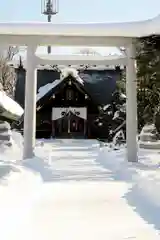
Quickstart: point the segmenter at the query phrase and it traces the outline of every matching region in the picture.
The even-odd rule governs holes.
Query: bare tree
[[[0,89],[4,88],[3,89],[3,91],[5,91],[7,95],[11,97],[12,99],[14,96],[15,87],[16,81],[16,75],[15,71],[14,66],[9,63],[9,62],[13,60],[13,57],[17,54],[19,50],[18,47],[14,46],[9,46],[9,47],[3,50],[0,54],[0,85],[1,85]]]

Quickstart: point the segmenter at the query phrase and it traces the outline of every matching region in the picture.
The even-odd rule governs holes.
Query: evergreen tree
[[[138,113],[139,123],[140,129],[145,123],[154,122],[155,118],[154,117],[157,112],[158,107],[160,104],[160,36],[154,35],[153,36],[142,38],[137,41],[137,69],[138,103]]]

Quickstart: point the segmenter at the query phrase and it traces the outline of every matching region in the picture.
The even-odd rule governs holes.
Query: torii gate
[[[25,89],[25,105],[24,128],[24,158],[30,158],[34,155],[36,120],[36,98],[37,82],[36,67],[39,62],[39,58],[34,54],[38,45],[79,46],[110,46],[125,47],[127,56],[126,73],[127,116],[126,118],[127,138],[127,157],[128,161],[133,162],[138,161],[137,146],[137,109],[136,86],[136,76],[135,53],[135,48],[134,43],[137,38],[154,34],[160,34],[160,16],[150,20],[136,22],[118,23],[73,24],[63,24],[41,23],[0,23],[0,44],[5,45],[27,45],[27,67]]]

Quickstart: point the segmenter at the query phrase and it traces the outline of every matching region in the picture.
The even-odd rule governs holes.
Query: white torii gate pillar
[[[31,158],[34,156],[35,139],[36,129],[36,104],[37,84],[37,73],[36,64],[35,51],[35,47],[31,46],[28,46],[27,51],[27,62],[25,86],[25,103],[24,122],[24,144],[23,157],[24,159]]]
[[[126,94],[127,98],[126,117],[126,124],[127,144],[127,160],[130,162],[136,162],[138,161],[138,157],[137,138],[137,93],[136,74],[136,65],[135,58],[136,54],[134,42],[128,46],[127,51],[127,56],[128,60],[126,68]]]

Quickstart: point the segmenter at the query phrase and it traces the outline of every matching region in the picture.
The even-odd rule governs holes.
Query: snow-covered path
[[[100,150],[99,145],[96,141],[63,141],[59,140],[54,142],[38,143],[36,153],[40,157],[28,161],[24,164],[27,170],[31,170],[41,175],[42,183],[36,187],[34,194],[30,196],[29,205],[25,214],[20,218],[20,226],[17,230],[15,235],[12,234],[12,238],[7,238],[2,240],[21,239],[26,240],[30,239],[47,240],[67,240],[95,240],[99,239],[120,240],[126,239],[153,240],[160,239],[153,225],[149,225],[128,203],[126,196],[133,186],[134,182],[120,179],[117,175],[118,173],[109,167],[115,159],[111,159]],[[109,163],[104,168],[102,162]],[[19,215],[13,217],[18,220]]]
[[[156,231],[143,220],[128,204],[124,196],[130,189],[132,183],[120,181],[114,181],[113,174],[109,169],[102,167],[98,159],[104,157],[100,153],[99,147],[96,142],[79,141],[66,143],[65,141],[59,143],[51,144],[49,150],[49,143],[43,145],[43,152],[49,151],[49,158],[46,157],[46,164],[48,164],[48,172],[45,172],[46,166],[41,173],[44,183],[37,196],[32,209],[27,230],[34,239],[43,240],[49,240],[53,239],[60,240],[66,239],[87,240],[107,239],[114,240],[128,239],[153,240],[157,239]],[[49,173],[47,178],[47,173]]]
[[[99,154],[99,144],[97,141],[81,140],[58,140],[53,143],[45,143],[43,147],[40,144],[40,148],[37,147],[37,155],[41,158],[46,158],[45,163],[47,168],[40,170],[42,177],[44,181],[67,181],[65,180],[80,181],[84,180],[91,181],[99,181],[109,179],[110,171],[101,166],[100,163],[94,160],[98,160]],[[36,164],[30,162],[30,163],[35,170],[38,168]],[[40,166],[39,162],[38,166]]]

